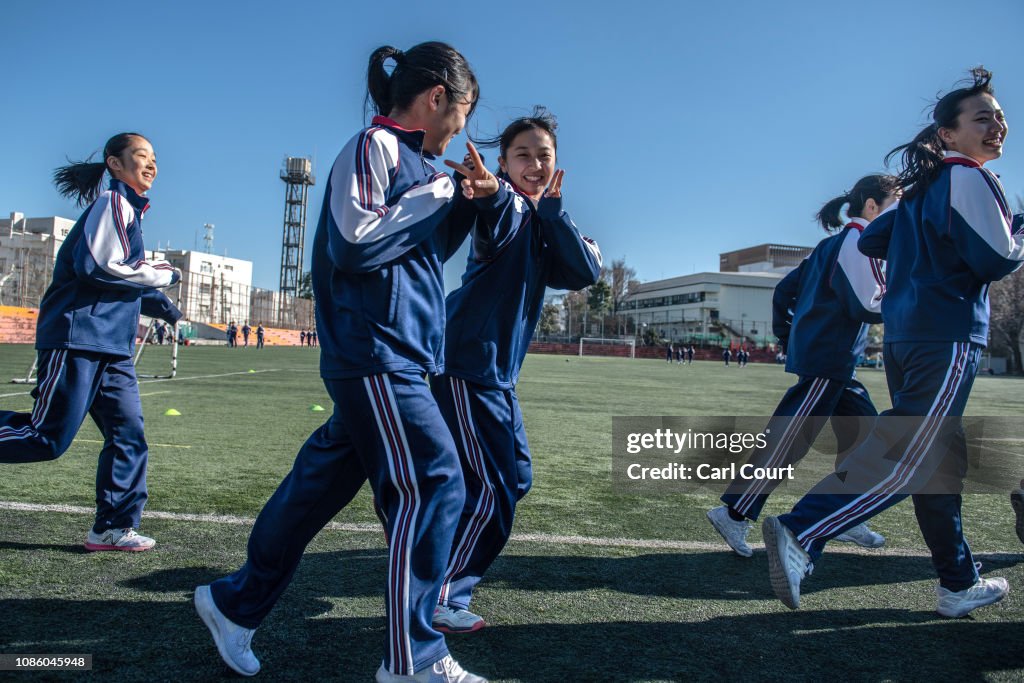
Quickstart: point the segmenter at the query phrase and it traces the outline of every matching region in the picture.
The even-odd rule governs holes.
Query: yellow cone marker
[[[310,409],[310,411],[315,412],[323,412],[325,409],[321,406],[317,404],[313,404]]]
[[[256,372],[254,369],[250,369],[249,368],[248,373],[253,374]]]
[[[181,413],[175,409],[171,408],[164,412],[165,417],[166,416],[181,416]]]

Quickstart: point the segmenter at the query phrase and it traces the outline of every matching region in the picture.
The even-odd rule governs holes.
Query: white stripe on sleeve
[[[332,169],[331,184],[331,214],[345,240],[353,244],[363,244],[378,241],[401,231],[439,210],[454,196],[455,189],[450,177],[440,173],[431,182],[404,193],[396,204],[389,207],[386,203],[391,174],[397,167],[399,156],[398,141],[394,134],[384,128],[371,128],[352,139],[340,153]]]
[[[174,271],[170,265],[163,261],[146,262],[143,258],[134,263],[129,262],[131,251],[128,228],[135,219],[135,211],[129,202],[118,193],[108,190],[102,194],[96,202],[85,223],[84,234],[90,254],[98,266],[114,280],[121,280],[139,287],[165,287],[171,284]]]
[[[1013,261],[1024,261],[1024,237],[1011,235],[1010,225],[1001,205],[1006,199],[998,195],[1003,191],[994,177],[989,176],[992,180],[986,180],[985,170],[957,165],[952,169],[950,184],[950,202],[952,207],[998,256]]]

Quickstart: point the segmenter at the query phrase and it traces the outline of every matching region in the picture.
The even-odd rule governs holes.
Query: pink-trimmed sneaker
[[[85,544],[85,548],[90,551],[118,551],[137,552],[151,550],[157,545],[154,539],[140,535],[132,527],[122,529],[109,529],[99,535],[90,529]]]

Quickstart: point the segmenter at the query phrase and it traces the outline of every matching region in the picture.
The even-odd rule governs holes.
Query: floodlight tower
[[[283,314],[288,300],[297,296],[302,277],[304,238],[308,192],[308,188],[315,184],[311,160],[306,158],[287,157],[279,176],[286,185],[285,208],[284,215],[280,283],[279,287],[281,310]]]

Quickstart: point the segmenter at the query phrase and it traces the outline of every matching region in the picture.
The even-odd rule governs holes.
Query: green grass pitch
[[[1024,546],[1016,539],[1007,493],[965,497],[965,528],[984,574],[1007,576],[1012,590],[1006,600],[959,621],[934,614],[934,574],[909,503],[899,505],[873,520],[889,543],[880,553],[833,547],[805,583],[802,610],[790,612],[772,596],[762,548],[750,559],[736,558],[708,525],[703,513],[717,502],[713,493],[645,494],[616,492],[611,483],[611,418],[615,415],[767,415],[794,379],[777,366],[751,365],[742,370],[708,362],[685,367],[646,360],[529,356],[518,388],[534,458],[535,486],[518,510],[516,536],[477,591],[474,606],[492,625],[479,633],[448,638],[454,656],[470,670],[496,681],[656,681],[788,679],[919,680],[1019,680],[1024,677]],[[0,468],[0,654],[93,654],[93,676],[120,681],[203,681],[231,677],[190,604],[192,588],[233,570],[244,561],[248,524],[287,472],[300,444],[324,420],[331,404],[319,379],[317,352],[298,348],[241,349],[182,347],[175,381],[146,381],[140,385],[150,447],[150,498],[142,529],[159,540],[149,554],[85,553],[81,546],[91,518],[80,511],[15,510],[10,503],[91,507],[99,432],[88,420],[68,453],[55,462]],[[386,554],[366,489],[311,543],[294,581],[252,642],[267,680],[371,680],[384,647],[383,591]],[[1024,415],[1024,382],[981,376],[974,387],[968,415]],[[25,346],[0,346],[0,379],[24,375],[34,352]],[[0,384],[0,409],[28,410],[32,402],[24,385]],[[860,373],[880,410],[888,406],[883,373],[867,370]],[[163,371],[167,352],[151,347],[142,359],[149,373]],[[788,490],[771,499],[765,514],[781,514],[796,500]],[[47,680],[82,677],[49,672],[9,674],[12,680]],[[180,517],[204,514],[244,518],[208,521]]]

